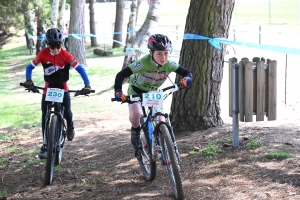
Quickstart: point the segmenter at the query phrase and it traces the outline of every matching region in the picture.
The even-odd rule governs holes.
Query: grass
[[[97,175],[92,178],[87,179],[90,181],[88,182],[91,182],[93,184],[97,185],[102,184],[105,182],[106,177],[100,174],[101,175]]]
[[[232,24],[246,25],[253,24],[258,24],[262,25],[267,24],[299,24],[298,18],[299,14],[298,5],[298,0],[266,1],[268,0],[260,1],[252,1],[236,0],[235,6],[232,17]]]
[[[259,148],[257,147],[261,146],[260,142],[256,140],[255,140],[251,141],[251,142],[247,144],[246,148],[249,150]]]
[[[206,146],[203,151],[203,154],[209,156],[213,156],[217,155],[222,152],[221,148],[213,141],[210,141]]]
[[[6,190],[5,186],[4,188],[0,190],[0,197],[5,197],[7,193]]]
[[[25,151],[21,150],[23,149],[20,149],[16,146],[13,146],[6,148],[6,152],[14,153],[19,154]]]
[[[0,127],[7,127],[16,128],[34,126],[40,126],[41,119],[40,103],[41,95],[32,93],[26,93],[18,84],[25,81],[25,68],[31,61],[34,58],[28,54],[24,38],[24,42],[14,42],[0,50],[0,80],[1,84],[0,89]],[[100,57],[93,54],[93,48],[87,45],[86,48],[86,60],[89,65],[85,67],[90,79],[93,90],[95,87],[97,93],[108,91],[110,90],[114,83],[113,81],[116,74],[121,68],[123,66],[116,65],[112,66],[114,63],[114,59],[123,58],[124,55],[123,48],[110,49],[115,55],[108,57]],[[101,106],[91,102],[97,97],[90,98],[76,97],[76,101],[72,96],[72,111],[76,113],[87,112],[100,112],[96,108]],[[69,84],[71,89],[81,89],[83,86],[83,82],[80,76],[76,70],[71,69]],[[33,71],[32,78],[36,86],[43,86],[43,71],[41,65],[38,65]],[[5,140],[9,140],[11,136],[6,134],[4,135],[0,134],[0,139]],[[103,60],[100,63],[99,60]]]
[[[270,159],[283,160],[288,158],[292,156],[288,153],[289,152],[274,150],[276,151],[270,152],[264,155],[264,157]]]
[[[0,159],[0,169],[4,169],[6,166],[6,165],[3,159]]]

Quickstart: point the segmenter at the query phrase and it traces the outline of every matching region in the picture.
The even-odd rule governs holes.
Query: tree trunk
[[[61,2],[60,11],[59,20],[59,24],[58,28],[63,32],[65,27],[64,24],[66,23],[64,22],[65,8],[66,0],[62,0]]]
[[[191,88],[187,90],[181,90],[180,92],[174,93],[171,108],[171,118],[172,124],[177,131],[206,129],[206,128],[218,126],[223,124],[220,114],[221,110],[220,105],[220,89],[223,76],[224,44],[222,45],[223,49],[222,51],[216,49],[209,44],[207,40],[184,40],[182,46],[179,63],[189,69],[193,74],[193,83]],[[189,33],[196,34],[211,38],[223,37],[228,38],[230,24],[232,13],[234,6],[234,0],[213,0],[209,1],[203,0],[195,0],[190,2],[189,10],[186,21],[185,33]],[[176,76],[176,82],[179,82],[182,77]]]
[[[41,5],[36,3],[35,6],[37,8],[36,10],[37,26],[37,35],[36,50],[36,54],[37,54],[43,49],[42,40],[42,36],[44,33],[44,29],[43,25],[44,21],[43,14],[43,9]]]
[[[94,0],[89,0],[90,20],[90,33],[96,35],[95,17],[94,6]],[[97,38],[95,37],[90,37],[91,41],[91,46],[94,47],[98,46],[97,42]]]
[[[136,15],[135,13],[136,18],[135,20],[137,23],[138,17],[139,8],[141,4],[141,0],[139,0],[137,1],[136,10]],[[129,21],[127,25],[127,30],[129,30],[131,19],[130,21],[131,16],[130,14],[130,16]],[[126,45],[129,37],[129,34],[127,32],[125,44],[126,42]],[[125,46],[124,51],[125,53],[126,51],[126,47],[128,46]]]
[[[124,4],[124,0],[117,0],[116,5],[116,14],[115,21],[114,32],[118,32],[113,35],[113,48],[117,48],[122,46],[123,36],[123,30],[124,12],[125,5]],[[118,41],[120,42],[115,42]]]
[[[140,49],[144,47],[145,48],[146,48],[147,40],[150,35],[151,35],[154,28],[157,23],[158,19],[158,11],[160,3],[160,0],[151,0],[150,6],[145,20],[143,24],[140,29],[136,32],[134,31],[136,26],[136,19],[137,7],[136,0],[132,0],[130,19],[129,24],[129,28],[130,30],[126,44],[126,47],[129,48],[126,52],[124,59],[123,65],[122,69],[128,67],[131,63],[135,61],[140,57],[141,53]]]
[[[24,11],[23,12],[24,19],[25,25],[24,23],[25,27],[25,31],[26,29],[26,27],[31,23],[30,21],[30,17],[28,5],[28,2],[24,0],[22,0],[22,6]],[[28,36],[29,35],[25,34],[25,38],[27,47],[28,47]]]
[[[59,5],[59,0],[53,0],[52,11],[51,24],[51,28],[57,28],[58,11]]]
[[[77,58],[78,62],[82,64],[82,65],[86,65],[85,52],[84,36],[85,32],[85,18],[84,10],[86,1],[84,0],[72,0],[71,2],[70,17],[69,34],[78,34],[79,39],[72,37],[69,36],[69,52],[75,56]]]

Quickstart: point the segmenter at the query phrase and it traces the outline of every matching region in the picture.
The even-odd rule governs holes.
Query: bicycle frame
[[[141,129],[147,127],[147,134],[151,151],[154,158],[152,159],[156,160],[157,156],[155,156],[155,152],[153,148],[153,136],[154,136],[158,153],[158,157],[161,161],[163,166],[164,164],[165,166],[165,159],[164,157],[160,157],[161,155],[163,156],[161,153],[162,148],[160,142],[158,138],[158,130],[161,125],[164,124],[166,125],[170,133],[171,139],[178,160],[180,163],[180,156],[177,145],[173,129],[170,123],[168,114],[166,113],[164,114],[160,112],[155,112],[153,108],[151,106],[149,109],[148,114],[146,113],[145,108],[146,107],[142,106],[143,116],[141,116],[145,119],[143,124],[141,124]],[[160,121],[157,119],[159,116],[163,116],[165,118],[166,122]]]

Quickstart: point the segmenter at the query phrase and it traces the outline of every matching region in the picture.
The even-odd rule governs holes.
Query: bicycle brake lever
[[[170,93],[173,93],[179,90],[179,88],[177,84],[173,85],[176,86],[174,88],[170,89]]]

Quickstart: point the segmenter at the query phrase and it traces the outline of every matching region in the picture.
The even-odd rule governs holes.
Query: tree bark
[[[59,0],[53,0],[52,11],[51,24],[51,28],[57,28],[58,12],[59,4]]]
[[[36,54],[37,54],[41,51],[43,47],[42,42],[42,35],[46,33],[43,32],[45,31],[43,26],[44,20],[43,13],[43,9],[41,5],[41,4],[36,3],[35,6],[37,8],[36,10],[37,26],[37,35],[36,50]]]
[[[71,2],[70,17],[69,34],[78,34],[77,36],[81,39],[78,39],[74,37],[69,36],[69,52],[75,56],[80,64],[85,65],[87,65],[85,55],[84,32],[85,34],[85,17],[84,10],[86,1],[84,0],[72,0]]]
[[[130,31],[128,35],[128,40],[127,38],[126,46],[127,48],[131,48],[131,50],[126,51],[122,68],[124,68],[128,67],[131,63],[135,61],[140,57],[141,53],[140,48],[146,47],[148,37],[151,35],[157,23],[158,19],[158,13],[160,2],[160,0],[151,0],[150,6],[145,20],[143,24],[139,30],[135,31],[137,16],[136,18],[137,8],[137,2],[136,0],[132,0],[130,17],[129,26]]]
[[[90,24],[90,33],[96,35],[95,17],[94,4],[94,0],[89,0],[89,4]],[[91,41],[91,46],[94,47],[98,46],[97,42],[97,38],[95,37],[90,37]]]
[[[224,48],[222,51],[216,49],[209,44],[207,40],[183,40],[179,63],[189,69],[193,74],[193,83],[191,88],[187,90],[181,90],[180,92],[174,93],[171,108],[171,120],[172,124],[177,131],[206,129],[206,128],[218,126],[223,124],[223,121],[220,116],[221,109],[220,106],[220,89],[223,76],[223,63],[225,52],[224,45],[220,45]],[[212,0],[208,1],[204,0],[191,0],[189,10],[186,21],[185,32],[186,33],[196,34],[211,38],[223,37],[228,38],[230,24],[232,13],[234,6],[234,0]],[[176,82],[179,82],[182,77],[176,76]]]
[[[116,5],[116,12],[115,23],[114,30],[115,34],[113,36],[113,48],[118,48],[122,46],[123,36],[123,30],[124,12],[125,5],[124,4],[124,0],[117,0]],[[118,41],[120,42],[115,42]],[[116,33],[117,31],[117,35]]]
[[[59,20],[59,24],[58,28],[63,32],[65,27],[64,17],[65,13],[65,8],[66,0],[62,0],[61,2],[60,11]]]
[[[25,26],[24,25],[25,29],[26,29],[27,26],[31,23],[30,20],[29,8],[28,7],[28,2],[24,0],[22,0],[23,13]],[[28,48],[28,36],[29,35],[25,34],[26,44]]]

